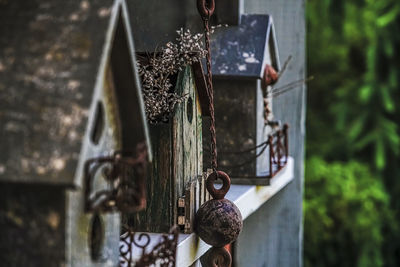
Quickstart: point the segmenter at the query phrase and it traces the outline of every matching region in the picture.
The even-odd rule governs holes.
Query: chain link
[[[216,136],[215,119],[214,110],[213,87],[212,81],[211,60],[210,34],[209,17],[202,17],[204,23],[205,37],[205,45],[207,52],[206,60],[207,74],[207,80],[206,78],[207,86],[207,91],[210,104],[209,106],[211,123],[210,127],[211,143],[210,147],[211,151],[211,166],[214,172],[217,170],[217,155]]]

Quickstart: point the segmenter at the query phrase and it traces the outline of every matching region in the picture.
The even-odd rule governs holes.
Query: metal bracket
[[[85,163],[84,169],[85,187],[85,212],[109,212],[114,211],[129,212],[133,212],[141,210],[146,207],[146,194],[145,183],[147,164],[147,148],[145,143],[141,143],[137,145],[135,158],[131,153],[124,151],[116,151],[111,157],[100,157],[88,159]],[[108,188],[94,192],[93,187],[94,180],[97,174],[100,174],[108,184]]]
[[[124,232],[120,237],[120,245],[119,249],[120,253],[120,260],[119,267],[131,267],[133,263],[136,267],[159,266],[175,266],[176,262],[176,255],[179,233],[178,227],[175,225],[170,229],[169,233],[162,234],[162,235],[158,243],[154,246],[152,246],[151,238],[148,233],[139,233],[134,231],[130,226],[122,226]],[[134,259],[134,249],[140,250],[141,257],[136,262]]]

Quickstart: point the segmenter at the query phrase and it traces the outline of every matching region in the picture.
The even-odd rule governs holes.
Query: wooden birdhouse
[[[286,153],[282,147],[285,143],[285,130],[276,131],[278,124],[272,117],[272,105],[271,86],[265,84],[265,79],[269,78],[268,68],[273,68],[277,73],[280,68],[277,45],[272,17],[268,15],[262,15],[242,14],[237,26],[220,27],[212,36],[212,67],[214,86],[214,94],[219,162],[219,168],[230,174],[233,183],[268,184],[269,179],[280,166],[271,164],[271,160],[283,166],[282,159],[270,158],[275,153]],[[277,145],[279,140],[281,145]]]
[[[209,104],[206,91],[206,87],[201,64],[197,62],[178,73],[174,88],[174,92],[181,96],[185,96],[184,101],[176,105],[169,117],[168,121],[151,124],[149,129],[153,152],[153,160],[149,173],[147,185],[147,207],[144,211],[132,214],[126,219],[131,226],[139,231],[158,232],[167,232],[175,224],[181,225],[181,230],[188,233],[192,231],[191,221],[193,218],[196,207],[206,200],[206,195],[203,172],[202,125],[203,117],[209,114]]]
[[[0,3],[1,30],[0,43],[0,135],[2,152],[0,156],[0,236],[1,262],[9,266],[117,266],[119,261],[120,214],[145,207],[145,191],[144,172],[147,160],[151,160],[151,152],[131,33],[125,1],[73,1],[61,2],[45,1],[8,1]]]

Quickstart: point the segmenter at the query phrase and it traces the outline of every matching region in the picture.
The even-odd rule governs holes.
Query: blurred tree
[[[340,266],[345,267],[376,267],[383,266],[384,260],[380,249],[384,239],[383,228],[385,222],[393,222],[389,208],[389,199],[380,180],[374,178],[368,168],[362,164],[354,161],[347,163],[328,163],[318,157],[308,159],[308,164],[314,168],[307,168],[306,175],[306,185],[304,211],[305,211],[304,230],[305,237],[304,242],[305,266],[320,267]]]
[[[335,0],[308,0],[307,5],[308,37],[308,73],[317,77],[308,87],[307,156],[318,156],[327,161],[345,161],[356,160],[368,165],[374,177],[383,181],[390,196],[391,209],[397,219],[400,220],[400,141],[399,132],[400,112],[398,104],[400,100],[400,0],[355,0],[351,1]],[[376,248],[383,252],[385,266],[400,266],[400,233],[390,223],[382,224],[384,239],[383,248]],[[306,173],[316,168],[317,161],[308,161]],[[318,184],[307,184],[308,175],[306,178],[306,191],[318,189]],[[321,195],[326,193],[326,188],[319,188]],[[327,179],[337,179],[332,176],[327,176]],[[364,177],[359,177],[359,182],[363,181]],[[306,243],[309,237],[305,234]]]
[[[361,7],[354,7],[348,4],[345,9],[350,11],[343,21],[343,35],[345,43],[349,43],[349,49],[346,54],[350,61],[349,68],[362,70],[361,75],[353,77],[353,82],[338,88],[337,92],[338,100],[333,108],[333,112],[339,115],[336,122],[338,131],[347,131],[348,138],[351,143],[350,150],[354,152],[360,152],[357,156],[369,162],[373,163],[377,170],[382,170],[386,165],[386,158],[395,157],[399,154],[400,137],[398,135],[398,126],[395,120],[396,109],[395,102],[399,97],[398,88],[400,84],[400,55],[396,48],[400,47],[400,39],[398,33],[400,29],[400,2],[394,0],[384,1],[365,1]]]

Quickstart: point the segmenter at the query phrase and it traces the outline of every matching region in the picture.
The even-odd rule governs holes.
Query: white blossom
[[[176,39],[178,43],[169,42],[162,47],[160,52],[155,53],[139,60],[138,65],[138,71],[142,81],[142,88],[147,118],[150,123],[167,122],[171,113],[173,112],[175,105],[182,102],[186,99],[186,95],[180,95],[173,91],[171,80],[169,79],[187,66],[199,61],[206,56],[207,52],[203,47],[202,38],[203,34],[199,34],[192,35],[189,30],[181,29],[177,31],[178,36]]]

